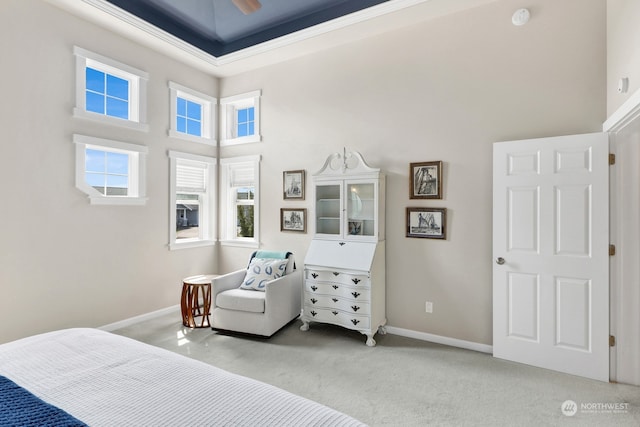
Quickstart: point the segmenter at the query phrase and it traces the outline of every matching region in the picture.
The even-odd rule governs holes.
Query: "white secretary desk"
[[[313,218],[316,232],[305,257],[302,323],[301,330],[308,331],[310,322],[324,322],[359,331],[367,336],[366,345],[375,346],[375,332],[386,333],[385,294],[385,248],[384,231],[385,217],[384,210],[385,178],[378,168],[370,168],[359,152],[345,152],[329,155],[321,170],[313,175],[315,211]]]

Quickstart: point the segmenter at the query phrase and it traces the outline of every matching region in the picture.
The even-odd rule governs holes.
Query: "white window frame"
[[[149,149],[145,146],[83,135],[73,134],[73,142],[76,147],[76,187],[87,195],[91,205],[145,205],[147,200],[146,193],[146,156]],[[129,155],[129,183],[127,196],[102,194],[94,188],[87,184],[85,176],[86,162],[86,148],[110,152],[123,153]]]
[[[169,151],[168,154],[170,162],[169,227],[169,249],[172,250],[215,245],[216,239],[216,158],[175,151]],[[176,235],[176,197],[178,189],[176,185],[177,167],[180,164],[187,166],[197,167],[205,169],[205,177],[206,183],[205,190],[200,197],[199,230],[199,237],[195,238],[177,240]]]
[[[168,134],[170,137],[215,146],[217,142],[215,137],[216,133],[215,128],[215,123],[217,100],[218,99],[186,87],[170,80],[168,84],[170,91],[170,127]],[[177,98],[179,97],[200,104],[202,108],[201,135],[200,137],[177,131]]]
[[[220,178],[221,182],[220,189],[220,199],[223,206],[221,210],[221,244],[229,246],[240,246],[245,247],[258,248],[260,244],[260,166],[261,155],[253,155],[251,156],[246,156],[222,159],[220,161]],[[248,167],[253,168],[254,174],[253,186],[255,191],[254,196],[254,238],[237,237],[237,212],[235,196],[235,189],[239,187],[232,187],[232,182],[233,170]]]
[[[259,142],[261,141],[260,126],[260,103],[261,91],[257,90],[220,99],[220,122],[221,136],[220,145],[223,146]],[[254,107],[254,134],[242,137],[237,137],[237,110]]]
[[[73,110],[73,117],[94,120],[107,124],[146,132],[150,131],[147,122],[147,85],[149,78],[149,74],[130,66],[93,52],[74,46],[73,52],[76,58],[76,105]],[[93,68],[129,81],[129,119],[123,119],[93,112],[86,110],[86,67]]]

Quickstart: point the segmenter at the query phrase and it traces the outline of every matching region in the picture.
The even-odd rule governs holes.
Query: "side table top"
[[[204,275],[200,275],[192,276],[183,279],[183,283],[185,284],[194,285],[211,284],[211,281],[215,278],[219,276],[220,275],[214,274],[208,274]]]

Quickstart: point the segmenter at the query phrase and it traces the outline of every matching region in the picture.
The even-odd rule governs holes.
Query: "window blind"
[[[230,167],[230,187],[244,187],[253,186],[255,183],[255,172],[253,164],[238,164]]]
[[[178,191],[202,192],[206,192],[206,179],[207,165],[204,164],[200,167],[191,165],[177,164],[176,167],[176,187]]]

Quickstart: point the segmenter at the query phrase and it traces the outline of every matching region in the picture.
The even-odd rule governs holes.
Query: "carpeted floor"
[[[300,321],[296,320],[268,339],[220,333],[207,329],[190,329],[182,327],[180,314],[177,312],[114,331],[120,334],[206,362],[229,371],[264,381],[346,413],[372,426],[542,426],[563,425],[586,426],[640,426],[640,387],[604,383],[496,359],[490,355],[416,340],[393,335],[376,336],[378,346],[371,348],[364,345],[365,337],[359,333],[329,325],[313,324],[308,332],[299,331]],[[573,416],[564,415],[560,408],[567,399],[575,402],[577,411]]]

